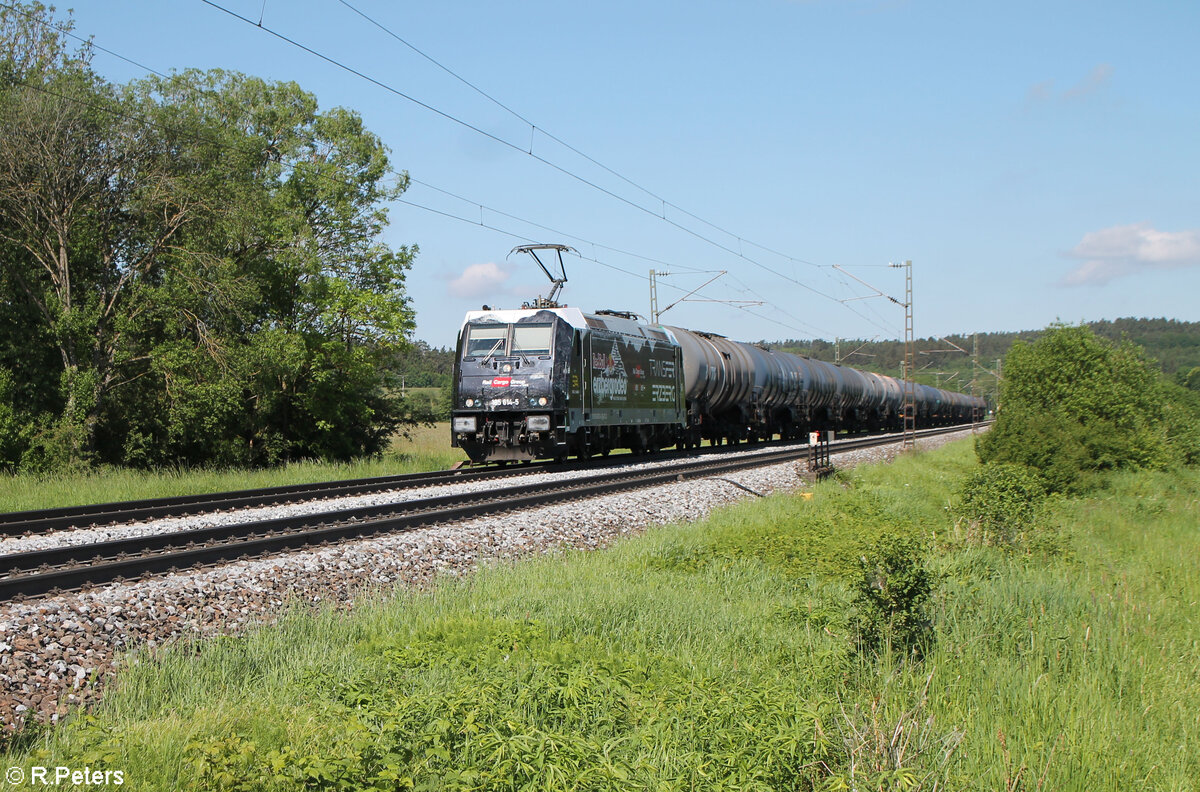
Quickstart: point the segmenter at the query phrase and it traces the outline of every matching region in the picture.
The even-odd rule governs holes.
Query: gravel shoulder
[[[55,722],[71,708],[96,700],[127,650],[140,646],[158,647],[184,636],[207,636],[236,633],[252,625],[271,621],[291,602],[333,603],[350,608],[356,596],[383,588],[428,585],[441,575],[465,575],[482,563],[520,558],[567,548],[595,549],[660,524],[700,519],[718,507],[740,499],[806,487],[793,462],[710,478],[485,518],[231,564],[0,607],[0,725],[11,731],[28,719]],[[899,451],[895,445],[833,454],[833,463],[840,468],[891,460]],[[931,449],[972,434],[970,429],[917,441],[920,449]],[[226,517],[246,521],[246,511],[202,518]],[[407,494],[408,498],[440,494],[427,489]]]

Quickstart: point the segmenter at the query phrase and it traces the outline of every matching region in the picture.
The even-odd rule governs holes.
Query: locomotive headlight
[[[466,407],[470,407],[474,406],[474,400],[471,398],[467,398],[465,401],[465,405]]]
[[[475,432],[477,428],[476,418],[473,416],[465,416],[463,417],[455,417],[453,420],[453,430],[456,432]]]
[[[540,397],[538,400],[538,405],[542,406],[546,406],[548,402],[547,398],[545,397]]]
[[[538,415],[536,416],[528,416],[527,421],[527,426],[530,431],[550,431],[550,416],[546,415]]]

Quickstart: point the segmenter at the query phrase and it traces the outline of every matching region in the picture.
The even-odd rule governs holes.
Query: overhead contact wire
[[[288,43],[308,52],[421,106],[519,151],[519,147],[456,118],[322,54],[264,26],[225,8],[209,0],[201,1],[253,26],[258,27]],[[534,222],[485,205],[423,181],[415,179],[408,174],[389,169],[390,174],[437,191],[480,208],[541,229],[579,241],[597,248],[643,260],[663,266],[681,268],[668,262],[599,243]],[[195,140],[231,150],[241,150],[236,147],[219,140],[175,127],[168,126],[152,120],[145,116],[137,116],[105,107],[33,85],[25,87],[69,101],[75,102],[127,120],[134,120],[163,130],[185,135]],[[0,1],[0,6],[20,13],[36,23],[50,27],[96,50],[164,79],[170,79],[170,75],[96,43],[93,38],[80,36],[64,26],[47,23],[19,7]],[[836,299],[782,274],[669,219],[658,215],[633,202],[597,186],[597,188],[682,230],[750,262],[764,269],[832,300]],[[435,214],[490,230],[526,242],[537,242],[535,239],[488,224],[481,219],[477,221],[430,207],[408,199],[396,198],[396,202]],[[530,123],[520,115],[442,65],[430,57],[348,4],[343,0],[338,0],[349,8],[383,29],[394,37],[526,123]],[[580,258],[646,282],[648,277],[611,264],[596,257],[586,257],[580,254]],[[587,183],[592,183],[534,154],[534,158]],[[344,186],[350,186],[346,182],[319,172],[316,177]],[[664,206],[668,205],[720,230],[724,230],[661,199]],[[753,315],[791,329],[799,329],[748,310]],[[663,286],[678,291],[686,291],[681,287],[664,281]],[[794,319],[790,314],[772,303],[767,303],[775,309]],[[571,146],[548,134],[551,138],[574,150]],[[745,311],[746,306],[730,306]],[[581,152],[576,152],[586,158],[591,159]],[[597,162],[600,167],[606,167]]]
[[[655,192],[596,159],[542,127],[538,127],[535,123],[422,50],[376,19],[367,14],[346,0],[337,0],[342,5],[417,54],[531,128],[531,133],[538,132],[601,169],[659,202],[664,207],[663,216],[668,205],[672,208],[729,236],[790,261],[816,267],[821,265],[794,257],[744,238],[669,201]]]
[[[471,130],[508,148],[525,154],[551,168],[623,203],[661,220],[696,238],[746,261],[822,297],[838,303],[834,297],[778,271],[715,240],[666,217],[666,213],[659,214],[641,204],[604,187],[550,160],[437,108],[355,68],[264,25],[260,25],[212,0],[199,0],[203,3],[247,24],[260,29],[281,40],[330,64],[417,105],[445,119]],[[732,237],[741,238],[678,207],[635,183],[630,183],[663,203],[715,228]],[[541,130],[545,134],[593,162],[591,158]],[[595,163],[625,181],[629,180],[600,163]],[[513,114],[526,123],[530,123],[518,114]],[[801,261],[788,256],[790,260]]]

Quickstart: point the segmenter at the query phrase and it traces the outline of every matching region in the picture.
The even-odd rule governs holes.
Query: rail
[[[634,471],[621,469],[557,481],[504,487],[493,490],[435,497],[405,502],[196,529],[0,556],[0,602],[227,562],[409,530],[507,512],[720,474],[805,458],[809,449],[795,445],[787,449],[751,454],[718,454],[698,460],[694,458],[672,465]],[[899,442],[895,435],[847,439],[834,444],[835,452]],[[963,430],[965,426],[923,430],[919,438]]]

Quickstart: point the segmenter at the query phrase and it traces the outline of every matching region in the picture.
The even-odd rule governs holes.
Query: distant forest
[[[981,333],[976,336],[950,335],[944,339],[921,338],[916,341],[916,382],[969,392],[973,383],[980,394],[995,402],[997,363],[1017,340],[1032,341],[1041,336],[1044,330],[1030,331]],[[1165,375],[1183,384],[1193,369],[1200,368],[1200,323],[1167,319],[1123,318],[1086,323],[1098,335],[1116,342],[1126,339],[1145,349],[1148,356],[1156,360]],[[842,339],[838,341],[789,339],[782,341],[757,341],[759,345],[833,362],[899,377],[904,351],[903,341],[864,341],[860,339]],[[452,376],[454,349],[432,347],[419,340],[396,358],[396,371],[408,387],[449,387]],[[974,368],[971,353],[978,342],[978,369]]]
[[[402,388],[446,388],[450,386],[453,371],[454,357],[454,348],[434,347],[423,341],[417,340],[394,354],[391,361],[394,378]]]
[[[968,392],[974,384],[980,394],[995,402],[997,365],[1015,341],[1034,341],[1043,334],[1043,330],[1031,331],[980,333],[976,335],[950,335],[943,338],[921,338],[916,340],[915,381]],[[1164,374],[1184,385],[1192,370],[1200,367],[1200,323],[1170,319],[1122,318],[1086,323],[1097,335],[1116,342],[1127,340],[1145,349],[1147,355],[1157,361]],[[831,362],[839,360],[845,365],[899,377],[905,347],[901,340],[865,341],[858,339],[842,339],[837,344],[823,340],[789,340],[759,343],[770,348],[792,352]],[[978,369],[973,365],[972,354],[976,340],[978,345]]]

